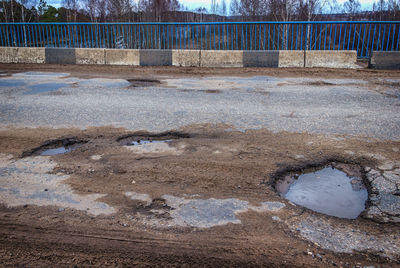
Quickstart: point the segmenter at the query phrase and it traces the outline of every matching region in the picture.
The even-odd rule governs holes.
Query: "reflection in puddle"
[[[72,146],[66,147],[62,146],[57,148],[48,149],[40,153],[41,156],[50,156],[62,154],[68,153],[77,148],[77,146]]]
[[[17,87],[24,86],[25,84],[25,82],[19,80],[15,80],[9,79],[11,80],[1,79],[0,82],[0,87]]]
[[[63,73],[45,72],[25,72],[21,73],[17,73],[12,75],[15,77],[21,77],[26,78],[26,77],[30,78],[32,77],[36,79],[41,79],[56,78],[60,78],[65,77],[69,75],[69,73]]]
[[[42,83],[44,84],[40,84],[29,86],[30,91],[23,93],[26,94],[37,94],[46,92],[55,91],[59,89],[67,86],[67,84],[65,83]]]
[[[368,193],[360,178],[354,177],[350,177],[343,172],[337,169],[331,167],[327,167],[318,171],[307,173],[300,175],[297,179],[293,176],[287,176],[281,181],[277,183],[277,190],[287,199],[294,203],[308,208],[321,213],[342,218],[355,219],[365,208],[365,204],[368,197]]]

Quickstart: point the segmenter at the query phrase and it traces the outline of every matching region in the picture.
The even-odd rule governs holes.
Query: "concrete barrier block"
[[[246,67],[278,67],[279,61],[279,51],[243,51],[243,66]]]
[[[45,53],[46,63],[49,64],[76,64],[75,48],[47,48],[45,49]]]
[[[18,61],[18,48],[10,47],[0,47],[0,62],[3,63],[17,63]]]
[[[209,51],[201,51],[200,54],[200,66],[203,67],[243,67],[243,51],[237,51],[233,50],[229,51],[219,51],[211,50]]]
[[[279,62],[278,67],[283,68],[287,68],[304,67],[304,51],[302,50],[282,50],[280,51],[279,52]]]
[[[305,67],[315,67],[338,68],[357,68],[356,62],[357,62],[357,51],[336,51],[328,50],[324,51],[318,50],[320,51],[306,51],[306,62]]]
[[[172,64],[173,66],[192,67],[200,67],[200,50],[172,50]]]
[[[370,59],[369,66],[370,68],[383,69],[400,69],[400,51],[374,51]]]
[[[106,49],[105,52],[105,64],[110,65],[131,65],[136,66],[140,65],[140,51],[135,49]]]
[[[76,64],[105,64],[105,49],[89,48],[76,48],[75,50],[75,54]]]
[[[140,66],[171,66],[172,64],[172,50],[157,50],[153,49],[155,50],[140,50]]]
[[[45,63],[46,58],[45,53],[45,48],[33,48],[25,47],[21,47],[19,48],[18,49],[17,57],[18,59],[18,63]]]

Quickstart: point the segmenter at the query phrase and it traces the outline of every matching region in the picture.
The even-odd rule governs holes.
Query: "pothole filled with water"
[[[40,155],[43,156],[51,156],[55,155],[64,154],[68,153],[78,148],[79,146],[79,144],[75,144],[75,145],[64,147],[66,146],[63,146],[55,148],[47,149],[41,152]]]
[[[366,207],[366,202],[368,198],[368,192],[363,182],[360,170],[357,166],[334,163],[318,169],[306,170],[301,173],[290,173],[276,182],[276,189],[282,197],[284,197],[294,203],[320,213],[341,218],[353,219],[357,218]]]
[[[141,140],[140,139],[136,141],[132,141],[126,145],[130,146],[143,145],[149,144],[164,143],[165,143],[173,141],[171,140]]]
[[[51,140],[44,143],[40,146],[28,151],[25,151],[22,155],[22,157],[33,156],[37,155],[46,156],[50,156],[64,154],[68,153],[80,147],[84,144],[88,142],[87,141],[76,138],[63,138],[61,139]]]
[[[135,154],[144,155],[152,154],[163,155],[180,155],[185,147],[185,144],[174,145],[174,141],[190,137],[188,134],[179,132],[169,131],[167,132],[158,133],[138,132],[134,133],[125,135],[118,138],[117,141],[121,145],[125,147]]]
[[[178,139],[189,138],[190,136],[189,134],[178,132],[169,131],[167,132],[158,133],[138,132],[134,133],[125,135],[118,138],[117,140],[121,145],[128,146],[143,145],[157,143],[167,143]]]

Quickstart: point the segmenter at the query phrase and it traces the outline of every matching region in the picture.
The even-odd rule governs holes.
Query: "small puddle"
[[[40,153],[41,156],[50,156],[62,154],[68,153],[77,148],[77,146],[73,146],[67,147],[62,146],[57,148],[48,149]]]
[[[127,148],[132,152],[138,154],[159,154],[178,155],[182,153],[182,151],[178,148],[174,147],[169,144],[172,140],[138,140],[136,141],[130,141],[130,142],[126,144]]]
[[[67,86],[67,84],[65,83],[42,83],[44,84],[40,84],[29,86],[30,91],[23,93],[26,95],[43,93],[53,91],[55,91],[59,89]]]
[[[171,140],[136,140],[138,141],[133,141],[126,145],[129,145],[127,146],[139,145],[143,145],[153,143],[165,143],[173,141]]]
[[[368,192],[360,177],[350,176],[344,172],[331,166],[312,172],[306,173],[299,176],[290,174],[277,182],[276,188],[280,195],[296,204],[324,214],[341,218],[354,219],[358,217],[363,210],[365,210],[365,205],[368,198]]]
[[[64,154],[68,153],[82,146],[88,141],[84,140],[81,140],[74,137],[72,138],[65,138],[47,141],[40,146],[27,151],[23,152],[21,156],[22,158],[30,156],[35,156],[39,155],[44,156],[50,156]]]

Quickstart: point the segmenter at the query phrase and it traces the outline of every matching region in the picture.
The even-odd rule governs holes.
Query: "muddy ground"
[[[116,266],[264,266],[272,267],[293,266],[321,267],[332,266],[369,266],[392,267],[400,265],[400,234],[398,209],[400,156],[400,141],[343,135],[329,135],[310,133],[272,132],[267,129],[237,130],[235,126],[223,124],[194,124],[163,132],[138,131],[112,127],[66,128],[27,128],[4,126],[0,132],[0,173],[1,177],[0,238],[0,262],[2,266]],[[320,214],[291,203],[279,196],[274,187],[279,175],[332,162],[357,165],[371,197],[389,194],[394,200],[387,212],[372,200],[368,201],[366,212],[354,220],[341,219]],[[267,75],[281,77],[307,77],[372,79],[377,77],[389,80],[400,76],[397,71],[304,69],[205,69],[97,67],[77,66],[19,65],[1,65],[6,72],[34,71],[48,71],[67,72],[79,77],[103,77],[131,79],[135,77],[223,75],[236,76]],[[67,145],[68,141],[80,145],[70,153],[52,156],[39,156],[44,149]],[[374,184],[374,180],[369,180],[372,169],[385,177],[388,173],[394,181],[386,181],[391,185]],[[129,142],[139,140],[168,140],[167,143],[151,144],[147,147],[126,146]],[[380,214],[373,211],[368,208],[380,209]]]

